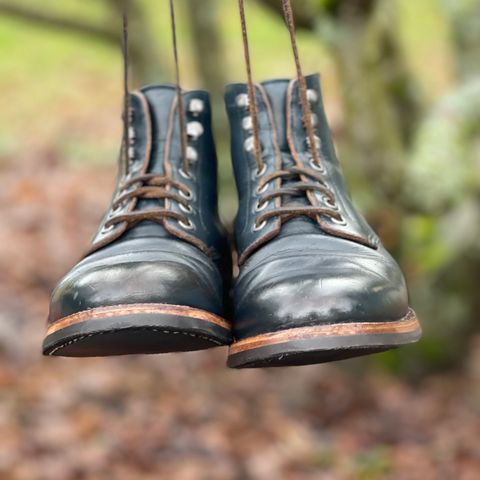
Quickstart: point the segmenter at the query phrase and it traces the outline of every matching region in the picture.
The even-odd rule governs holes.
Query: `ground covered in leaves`
[[[480,479],[480,341],[473,341],[463,370],[439,374],[412,385],[353,360],[342,364],[289,369],[238,372],[225,369],[225,351],[220,350],[191,354],[113,359],[41,359],[40,348],[50,289],[83,252],[109,198],[113,177],[111,169],[72,169],[39,159],[36,166],[24,164],[20,158],[15,168],[4,166],[0,171],[0,427],[0,480],[135,480],[139,479],[212,480],[433,479]]]

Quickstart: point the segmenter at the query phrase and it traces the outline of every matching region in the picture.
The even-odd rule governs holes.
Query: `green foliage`
[[[480,173],[475,159],[479,149],[472,140],[480,134],[480,79],[475,79],[461,86],[443,98],[439,103],[419,126],[413,149],[413,153],[407,167],[406,195],[424,210],[433,212],[461,202],[468,196],[480,191]]]
[[[395,0],[395,17],[396,39],[407,69],[411,76],[418,91],[418,100],[429,105],[437,102],[438,98],[449,91],[454,82],[455,74],[454,50],[453,50],[451,25],[449,21],[441,7],[440,0],[423,0],[419,2],[413,2],[409,0]]]

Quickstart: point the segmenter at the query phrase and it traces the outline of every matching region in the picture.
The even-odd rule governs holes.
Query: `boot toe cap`
[[[131,241],[130,245],[91,255],[74,267],[60,282],[52,295],[50,307],[49,323],[79,312],[95,308],[110,306],[140,304],[164,304],[186,306],[203,310],[219,315],[223,315],[222,283],[221,276],[213,263],[209,261],[205,255],[186,244],[176,245],[172,242],[162,241],[154,248],[146,249],[146,245],[135,245],[140,242]]]
[[[235,332],[237,339],[280,330],[321,324],[396,321],[408,313],[408,294],[404,278],[397,264],[383,248],[375,250],[342,240],[327,238],[321,241],[305,238],[294,252],[285,241],[280,241],[275,245],[268,245],[271,255],[262,254],[257,257],[253,256],[244,268],[235,288]]]

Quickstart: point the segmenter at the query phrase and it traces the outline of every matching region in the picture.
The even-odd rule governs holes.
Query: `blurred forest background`
[[[171,82],[174,78],[167,0],[0,0],[0,218],[0,478],[5,480],[136,479],[220,480],[323,479],[480,479],[480,17],[480,0],[294,0],[305,72],[321,72],[327,110],[340,157],[355,200],[401,264],[408,278],[412,301],[424,328],[424,337],[418,345],[360,360],[292,370],[230,372],[224,368],[225,352],[216,351],[174,356],[95,360],[40,359],[40,346],[51,288],[84,251],[109,200],[114,183],[121,132],[121,8],[130,11],[133,84]],[[181,64],[185,88],[207,87],[213,94],[220,169],[222,216],[229,225],[237,207],[229,159],[227,122],[222,102],[224,84],[245,78],[236,0],[177,0]],[[293,76],[294,70],[279,0],[247,1],[255,80]]]

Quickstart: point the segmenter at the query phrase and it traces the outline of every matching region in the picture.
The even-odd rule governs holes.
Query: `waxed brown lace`
[[[258,171],[261,171],[263,167],[259,129],[258,122],[258,111],[256,99],[256,91],[253,81],[249,43],[246,18],[244,0],[238,0],[242,32],[243,47],[247,74],[247,84],[249,111],[252,121],[252,126],[254,146],[254,153]]]
[[[262,214],[257,218],[256,223],[257,228],[264,222],[273,217],[278,217],[285,221],[296,216],[307,216],[314,219],[318,215],[326,215],[341,223],[342,218],[335,205],[335,199],[333,194],[330,189],[326,186],[322,175],[308,168],[295,166],[273,172],[263,177],[260,182],[257,191],[261,195],[258,200],[258,208],[261,209],[263,205],[278,197],[288,196],[290,197],[303,196],[306,191],[316,191],[321,193],[325,198],[327,207],[322,207],[299,204],[292,201],[286,206],[276,207]],[[261,194],[270,182],[277,179],[287,180],[291,183],[284,184],[269,193]],[[309,182],[300,179],[303,176],[314,180]],[[291,181],[298,177],[300,180],[296,182]]]
[[[123,62],[123,86],[124,90],[123,123],[124,130],[123,137],[123,168],[126,170],[128,163],[129,135],[129,130],[130,100],[129,75],[129,51],[128,28],[128,16],[125,10],[123,14],[122,48]]]
[[[320,167],[321,163],[316,141],[315,136],[315,131],[312,114],[307,92],[308,89],[305,77],[303,73],[296,38],[296,28],[291,0],[282,0],[282,5],[284,16],[290,36],[291,45],[297,73],[297,80],[299,87],[299,93],[302,110],[302,118],[307,134],[309,148],[314,164]]]
[[[147,210],[119,213],[123,206],[134,200],[146,199],[171,200],[182,206],[185,211],[192,211],[189,202],[192,194],[186,185],[167,176],[156,174],[142,174],[127,179],[119,189],[119,195],[110,207],[115,214],[105,224],[106,229],[121,223],[126,223],[127,229],[142,221],[148,220],[163,223],[165,219],[172,218],[187,225],[190,221],[179,212],[164,208],[157,207]],[[122,50],[124,65],[123,72],[124,106],[123,118],[124,124],[123,149],[125,166],[128,170],[129,158],[129,134],[131,115],[129,76],[129,36],[128,13],[124,10],[123,15]],[[186,122],[180,78],[175,15],[173,0],[170,0],[170,12],[173,46],[176,74],[177,100],[181,137],[181,143],[183,166],[184,171],[188,172]]]
[[[120,194],[117,199],[113,202],[112,207],[113,211],[120,209],[124,205],[132,200],[149,199],[159,199],[163,200],[170,199],[181,205],[187,210],[191,209],[188,201],[191,197],[191,191],[182,183],[165,176],[154,174],[139,175],[124,182],[120,189]],[[126,222],[128,229],[141,221],[149,220],[161,223],[168,218],[173,218],[186,224],[190,221],[179,212],[164,208],[155,207],[154,209],[122,213],[117,214],[105,223],[105,227],[107,228],[120,223]],[[170,188],[178,190],[181,194],[173,192]],[[128,189],[133,186],[133,190]]]
[[[280,186],[272,191],[260,196],[258,203],[259,209],[274,198],[304,196],[307,191],[316,191],[323,194],[327,202],[328,207],[322,207],[299,204],[292,201],[286,206],[275,207],[259,216],[256,223],[257,228],[271,217],[278,217],[284,220],[298,216],[308,216],[314,219],[320,215],[325,215],[340,223],[344,222],[336,207],[334,195],[326,185],[322,175],[306,167],[290,167],[262,176],[256,193],[260,193],[271,182],[278,179],[282,181]],[[307,134],[308,145],[313,165],[321,169],[321,162],[316,139],[312,113],[307,93],[308,87],[302,68],[296,37],[296,30],[291,0],[282,0],[282,8],[284,17],[289,33],[291,45],[295,63],[302,115],[302,121]],[[258,120],[258,109],[256,97],[256,91],[252,76],[251,60],[244,0],[238,0],[239,6],[244,54],[247,76],[247,84],[249,104],[249,112],[252,119],[252,128],[254,143],[254,152],[258,170],[262,169],[263,165]],[[283,185],[283,181],[290,181]]]
[[[183,171],[188,173],[189,167],[189,163],[187,155],[187,150],[188,140],[186,126],[186,116],[180,79],[180,72],[177,39],[177,33],[174,0],[169,0],[170,10],[171,29],[172,37],[172,42],[175,67],[177,101],[179,116],[178,114],[181,142],[181,151],[183,166]]]

